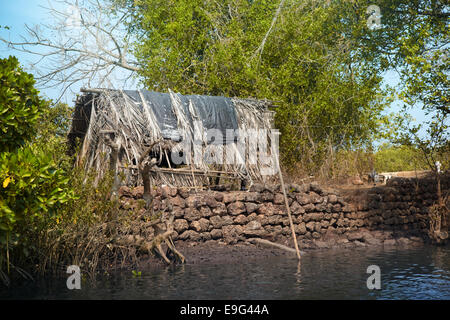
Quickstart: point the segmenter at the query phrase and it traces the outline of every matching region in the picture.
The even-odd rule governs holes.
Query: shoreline
[[[255,260],[273,257],[282,257],[288,259],[297,259],[295,253],[274,247],[257,244],[252,243],[248,241],[242,241],[232,244],[228,244],[223,241],[217,240],[208,240],[203,242],[199,242],[176,240],[174,243],[177,249],[185,256],[187,264],[197,264],[244,263],[249,260]],[[385,233],[386,239],[382,240],[374,238],[370,238],[366,233],[359,239],[338,242],[314,240],[298,242],[302,256],[314,252],[330,250],[348,249],[355,248],[379,249],[383,248],[394,249],[410,249],[432,244],[424,238],[414,236],[388,237],[389,233]],[[171,267],[154,255],[146,254],[139,256],[138,267],[144,269],[155,267]],[[284,239],[283,243],[279,241],[277,243],[285,245],[293,249],[293,245],[291,239]],[[132,270],[133,266],[127,263],[123,266],[116,269],[118,271]],[[372,239],[365,243],[364,239]]]
[[[240,241],[232,245],[220,240],[210,240],[199,242],[178,240],[173,242],[176,247],[186,258],[185,265],[195,265],[199,266],[223,264],[236,265],[268,259],[275,258],[282,258],[297,264],[297,258],[295,253],[291,252],[275,247],[252,243],[248,241]],[[318,240],[303,241],[299,241],[299,246],[302,258],[311,253],[324,252],[336,250],[346,250],[354,248],[358,249],[379,250],[389,249],[400,250],[406,250],[423,247],[428,245],[433,246],[450,246],[450,244],[440,245],[435,245],[425,239],[414,236],[407,237],[403,236],[401,237],[391,237],[383,241],[367,243],[364,242],[364,239],[358,240],[335,242],[330,241],[326,242]],[[145,253],[139,253],[133,262],[128,259],[123,262],[111,262],[107,268],[98,268],[93,275],[90,271],[81,270],[86,274],[90,280],[94,281],[98,276],[109,275],[126,272],[146,272],[157,269],[179,267],[183,265],[177,263],[167,264],[159,257],[153,254]],[[33,282],[48,278],[48,277],[67,278],[67,274],[65,270],[60,272],[51,272],[43,274],[33,274]],[[277,243],[285,245],[292,249],[293,245],[291,239],[284,239],[285,242],[278,241]],[[22,278],[15,278],[16,285],[9,286],[12,289],[18,284],[30,281]]]

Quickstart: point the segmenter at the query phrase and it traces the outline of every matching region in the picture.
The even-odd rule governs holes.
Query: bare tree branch
[[[111,87],[115,81],[125,83],[134,77],[140,69],[140,65],[127,50],[132,40],[127,33],[125,23],[129,17],[129,13],[125,9],[117,8],[118,11],[113,14],[110,0],[60,0],[49,2],[46,8],[52,20],[52,24],[42,24],[31,27],[26,25],[27,34],[21,37],[21,41],[12,41],[2,38],[0,40],[14,50],[30,54],[38,59],[31,63],[39,87],[45,88],[61,86],[61,96],[75,84],[87,86]]]
[[[254,53],[251,58],[252,60],[257,54],[259,57],[260,60],[264,49],[265,44],[269,35],[273,28],[276,22],[281,11],[281,9],[285,0],[281,0],[273,18],[271,24],[262,41],[260,45],[256,51]]]

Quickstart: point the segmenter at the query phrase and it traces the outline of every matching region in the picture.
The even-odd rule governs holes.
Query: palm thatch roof
[[[217,154],[224,158],[238,151],[239,135],[246,130],[266,130],[269,143],[274,140],[271,131],[273,119],[272,102],[259,100],[196,95],[182,95],[174,92],[162,93],[140,90],[82,89],[77,98],[69,140],[73,153],[77,149],[77,164],[87,169],[94,169],[101,177],[112,165],[117,172],[122,172],[127,186],[140,184],[139,165],[146,157],[152,158],[155,164],[150,171],[153,184],[175,186],[200,186],[211,181],[211,177],[242,179],[253,181],[261,181],[267,178],[263,171],[266,166],[273,166],[273,163],[262,163],[258,156],[256,163],[254,155],[259,153],[258,145],[250,143],[246,144],[242,163],[217,164]],[[222,140],[210,136],[208,129],[213,129],[222,134]],[[184,163],[173,162],[173,155],[182,155]],[[193,152],[197,147],[204,148],[200,158]],[[194,147],[186,151],[186,143]],[[78,139],[80,143],[76,149]]]

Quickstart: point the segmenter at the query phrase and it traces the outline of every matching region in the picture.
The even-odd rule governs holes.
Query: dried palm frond
[[[193,187],[209,183],[208,176],[212,175],[257,181],[265,180],[264,167],[271,166],[273,162],[264,163],[258,155],[263,150],[270,160],[274,155],[270,147],[273,143],[271,133],[272,112],[268,110],[273,104],[264,101],[234,98],[230,99],[234,109],[239,134],[247,133],[247,139],[243,148],[242,141],[228,141],[221,143],[209,143],[198,107],[192,98],[186,110],[181,98],[187,99],[180,94],[169,91],[171,110],[176,119],[177,130],[182,141],[173,141],[169,144],[157,144],[147,154],[158,159],[158,165],[151,170],[153,184],[175,186],[189,186]],[[73,145],[76,137],[81,138],[82,144],[76,161],[86,169],[94,168],[101,178],[109,168],[111,152],[105,133],[109,134],[118,146],[119,153],[116,172],[121,172],[125,178],[124,184],[135,185],[141,182],[137,164],[150,145],[163,139],[170,140],[163,136],[162,127],[150,106],[153,102],[144,97],[144,91],[139,91],[132,96],[122,90],[94,89],[82,89],[83,94],[77,98],[74,118],[69,138]],[[269,148],[265,150],[248,138],[259,133],[269,142]],[[183,151],[185,165],[172,166],[169,156]],[[241,161],[225,161],[240,151],[237,158],[241,157]],[[165,162],[165,169],[161,169],[161,162]]]

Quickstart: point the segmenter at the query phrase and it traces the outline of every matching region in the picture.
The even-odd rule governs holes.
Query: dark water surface
[[[446,299],[450,299],[450,247],[439,247],[425,246],[417,248],[388,249],[378,248],[335,249],[307,252],[303,257],[300,268],[295,258],[277,257],[266,259],[252,259],[238,263],[218,264],[189,264],[170,267],[156,267],[149,270],[141,270],[142,276],[134,276],[130,271],[99,277],[94,281],[82,280],[81,290],[69,290],[66,286],[66,278],[43,279],[25,283],[14,289],[0,289],[0,299]],[[381,290],[368,290],[366,283],[370,274],[366,273],[368,265],[378,265],[381,271]]]

